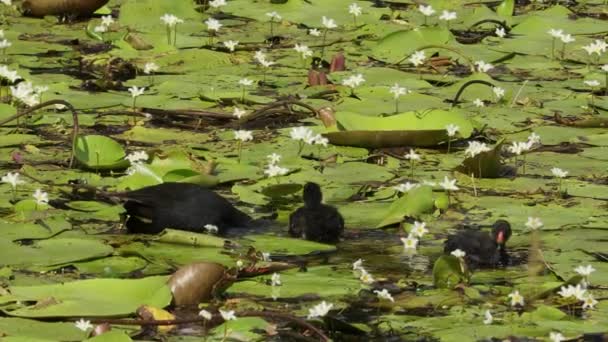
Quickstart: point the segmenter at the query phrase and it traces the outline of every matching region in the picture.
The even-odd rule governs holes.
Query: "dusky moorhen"
[[[338,242],[344,229],[344,219],[337,209],[331,206],[322,203],[322,193],[318,184],[310,182],[305,184],[303,191],[303,197],[304,205],[292,213],[289,218],[289,234],[294,237],[302,238],[313,241],[325,243],[334,243]]]
[[[444,244],[444,253],[450,253],[456,249],[460,249],[466,253],[465,259],[471,268],[484,267],[494,267],[499,263],[508,264],[508,255],[506,251],[506,244],[512,233],[510,224],[505,220],[497,220],[493,225],[492,231],[491,235],[483,231],[467,229],[461,231],[448,237]]]
[[[169,182],[147,187],[136,190],[112,194],[112,196],[126,201],[123,205],[129,216],[126,223],[127,229],[131,233],[157,234],[165,228],[172,228],[196,232],[205,232],[204,226],[208,224],[218,226],[218,234],[223,234],[228,227],[244,227],[252,222],[252,218],[236,208],[226,199],[212,191],[195,184],[185,183],[175,183]]]

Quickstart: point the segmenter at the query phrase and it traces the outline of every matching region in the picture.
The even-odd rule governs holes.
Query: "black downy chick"
[[[227,228],[238,227],[245,227],[252,222],[252,218],[236,208],[226,199],[212,191],[195,184],[183,183],[164,183],[135,190],[111,195],[126,201],[123,205],[129,215],[126,225],[129,233],[157,234],[165,228],[171,228],[196,232],[205,232],[204,226],[209,224],[217,226],[219,234],[223,234]]]
[[[331,206],[322,203],[322,193],[318,184],[309,182],[304,185],[303,194],[304,206],[299,208],[290,215],[289,222],[289,234],[294,237],[302,238],[313,241],[325,243],[338,243],[344,228],[344,219],[337,209]]]
[[[448,254],[457,249],[463,250],[466,254],[465,259],[471,268],[486,267],[496,267],[499,263],[508,264],[508,255],[506,249],[506,243],[509,239],[512,233],[510,224],[505,220],[497,220],[493,225],[492,231],[491,235],[485,232],[467,229],[459,232],[448,237],[444,244],[444,253]]]

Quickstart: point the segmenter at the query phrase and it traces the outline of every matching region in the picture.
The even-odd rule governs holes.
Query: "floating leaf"
[[[75,149],[75,156],[78,161],[87,167],[93,169],[114,169],[125,168],[129,164],[127,160],[124,159],[126,155],[122,146],[111,138],[99,135],[88,135],[86,136],[79,136],[77,139]]]

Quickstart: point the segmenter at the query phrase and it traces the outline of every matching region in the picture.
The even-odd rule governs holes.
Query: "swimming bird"
[[[504,264],[508,263],[508,255],[506,251],[506,243],[509,239],[512,233],[510,224],[505,220],[497,220],[493,225],[492,234],[478,230],[466,229],[459,232],[448,237],[444,244],[444,252],[447,254],[459,249],[466,253],[465,259],[471,268],[484,267],[494,267],[500,263]]]

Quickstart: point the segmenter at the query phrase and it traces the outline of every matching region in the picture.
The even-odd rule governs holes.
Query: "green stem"
[[[242,146],[242,142],[240,139],[238,142],[238,157],[237,161],[240,165],[241,159]]]
[[[167,42],[169,46],[170,44],[171,46],[171,29],[170,25],[166,25]]]
[[[413,180],[414,174],[414,160],[412,159],[410,159],[410,169],[411,173],[410,174],[410,178],[412,178]]]
[[[552,59],[555,59],[555,45],[556,39],[557,38],[553,37],[552,42],[552,46],[551,53]]]
[[[246,87],[242,86],[242,90],[241,103],[244,103],[245,93],[245,88]]]
[[[397,97],[395,100],[395,114],[399,112],[399,100]]]
[[[450,154],[451,140],[448,136],[448,145],[447,154]]]
[[[321,56],[321,60],[323,60],[324,56],[325,45],[326,41],[326,36],[328,32],[328,30],[330,29],[326,28],[323,35],[322,45]]]
[[[177,23],[174,28],[173,46],[176,46],[177,30]]]
[[[297,156],[300,156],[302,152],[304,146],[304,142],[302,141],[297,142],[299,143],[299,146]]]

